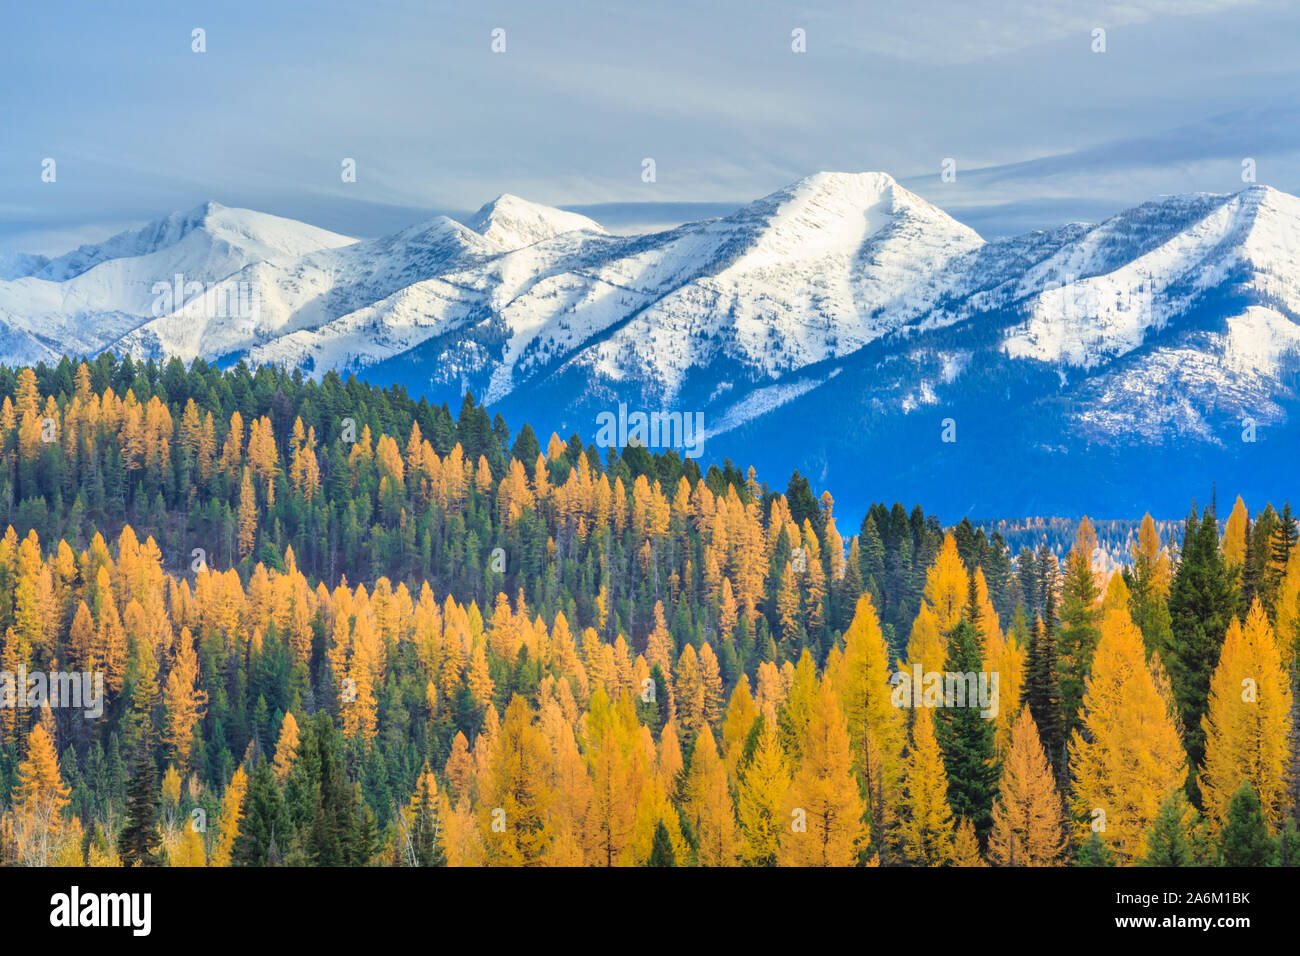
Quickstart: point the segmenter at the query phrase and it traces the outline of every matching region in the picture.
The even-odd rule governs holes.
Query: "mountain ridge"
[[[1296,417],[1295,357],[1300,346],[1300,199],[1270,187],[1158,197],[1095,224],[1074,224],[988,241],[884,174],[819,172],[722,216],[636,236],[610,235],[594,220],[502,193],[462,223],[440,216],[385,237],[359,240],[211,202],[54,259],[9,257],[5,267],[45,273],[0,281],[0,359],[49,362],[61,351],[288,365],[317,377],[331,370],[404,386],[433,400],[455,401],[467,388],[517,419],[595,439],[595,415],[616,406],[702,412],[712,449],[760,458],[768,470],[791,462],[817,476],[882,453],[943,409],[962,420],[996,419],[1006,425],[986,445],[1000,455],[1046,454],[1064,508],[1080,498],[1059,462],[1087,455],[1137,461],[1136,444],[1190,443],[1197,456],[1230,452],[1227,424],[1247,418],[1281,436]],[[142,314],[144,286],[184,267],[218,301],[256,301],[255,315],[203,314],[206,301],[185,296],[164,314]],[[921,463],[953,453],[910,438],[902,442]],[[837,414],[844,422],[800,430],[798,421]],[[1018,513],[995,495],[986,514]]]

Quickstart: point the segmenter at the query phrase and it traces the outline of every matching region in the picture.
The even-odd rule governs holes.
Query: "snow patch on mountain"
[[[1074,390],[1072,419],[1088,434],[1105,441],[1161,443],[1176,439],[1206,442],[1222,447],[1226,441],[1238,441],[1245,418],[1263,426],[1286,420],[1281,401],[1295,398],[1284,373],[1300,366],[1300,325],[1273,309],[1253,306],[1225,320],[1223,331],[1192,330],[1169,344],[1140,351],[1098,374],[1082,380]]]
[[[707,422],[703,438],[725,433],[774,409],[820,386],[840,374],[840,370],[834,369],[826,376],[805,378],[753,390],[741,401],[730,406],[720,415]]]
[[[1226,319],[1227,333],[1224,343],[1223,355],[1226,367],[1238,373],[1277,374],[1283,356],[1294,357],[1300,350],[1300,325],[1273,309],[1250,306],[1243,313]]]

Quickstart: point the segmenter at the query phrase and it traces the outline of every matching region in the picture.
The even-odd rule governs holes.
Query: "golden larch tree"
[[[745,865],[772,866],[778,862],[782,833],[790,818],[785,815],[788,792],[791,784],[790,770],[773,722],[764,716],[756,747],[750,760],[738,769],[736,793],[736,810],[741,832],[740,856]]]
[[[907,662],[910,669],[919,664],[923,674],[942,671],[947,655],[947,639],[943,631],[938,617],[928,603],[923,602],[912,625],[907,646]]]
[[[864,784],[871,811],[871,824],[878,844],[884,837],[884,831],[892,828],[895,822],[902,769],[902,755],[906,731],[901,710],[892,705],[888,650],[870,594],[862,594],[858,600],[854,616],[844,636],[845,648],[839,672],[831,675],[843,704],[852,746],[854,772]]]
[[[277,781],[282,784],[286,781],[296,759],[300,738],[298,723],[291,712],[286,712],[282,722],[276,746],[273,767]]]
[[[961,818],[954,832],[952,867],[985,867],[989,865],[982,857],[978,838],[973,825],[968,819]]]
[[[1162,546],[1153,518],[1147,512],[1141,522],[1137,543],[1132,546],[1131,552],[1135,563],[1140,562],[1151,571],[1153,588],[1161,598],[1167,598],[1172,580],[1172,569],[1169,555]]]
[[[236,768],[223,796],[220,809],[219,836],[211,857],[211,865],[217,867],[229,867],[232,861],[233,851],[243,810],[243,802],[248,786],[247,775],[242,765]]]
[[[721,728],[723,756],[729,772],[734,776],[745,747],[746,742],[759,712],[751,693],[748,678],[742,672],[732,693]]]
[[[250,468],[244,467],[243,472],[237,514],[237,545],[239,557],[243,558],[252,553],[256,541],[259,517],[259,512],[256,493],[252,480]]]
[[[69,789],[62,779],[54,743],[44,725],[38,721],[29,733],[26,742],[26,758],[19,764],[17,782],[12,797],[11,823],[6,828],[13,842],[12,854],[21,865],[49,865],[63,826],[62,812],[69,802]]]
[[[1289,671],[1300,647],[1300,548],[1293,548],[1283,570],[1275,600],[1276,632],[1279,654],[1284,667]]]
[[[1050,866],[1060,865],[1067,846],[1064,825],[1064,808],[1030,710],[1027,706],[1022,708],[1012,728],[1009,746],[1003,762],[1001,778],[993,810],[993,827],[989,837],[989,857],[999,865]]]
[[[696,652],[692,645],[687,644],[678,658],[675,679],[674,699],[676,704],[676,718],[684,740],[690,742],[699,731],[704,721],[705,697],[705,689]]]
[[[555,823],[550,812],[552,795],[546,782],[552,777],[549,768],[551,750],[543,734],[535,724],[528,703],[518,694],[512,698],[493,742],[481,789],[478,819],[486,863],[500,866],[532,866],[547,863],[555,835]]]
[[[699,660],[700,674],[704,689],[703,720],[712,727],[717,728],[722,715],[722,705],[724,698],[724,688],[720,663],[711,646],[706,642],[701,645],[699,652]]]
[[[946,635],[961,619],[968,603],[969,587],[967,572],[958,552],[954,534],[947,533],[934,563],[927,571],[923,597],[937,618],[939,634]]]
[[[207,699],[206,692],[196,688],[199,675],[199,667],[192,636],[188,628],[182,628],[176,644],[176,654],[166,681],[163,696],[166,709],[166,721],[164,729],[164,740],[178,766],[185,769],[188,765],[196,724],[204,716]]]
[[[738,838],[734,809],[729,791],[726,770],[718,752],[711,730],[704,724],[696,741],[685,785],[686,795],[686,813],[696,832],[698,860],[702,866],[732,866],[737,860]]]
[[[1201,720],[1206,736],[1205,762],[1199,780],[1206,817],[1216,834],[1226,821],[1229,804],[1243,781],[1249,782],[1259,798],[1268,824],[1275,830],[1282,824],[1286,806],[1286,774],[1292,691],[1267,617],[1258,598],[1254,600],[1244,626],[1234,618],[1227,630],[1218,665],[1211,679],[1207,713]]]
[[[1245,563],[1247,545],[1247,537],[1249,530],[1249,515],[1243,499],[1238,496],[1226,524],[1220,547],[1225,562],[1229,568],[1240,567]]]
[[[787,825],[782,828],[778,859],[782,865],[805,866],[852,866],[869,835],[864,820],[865,808],[854,774],[848,725],[831,680],[823,679],[817,687],[801,737],[799,763],[787,795]]]
[[[628,864],[634,832],[638,797],[643,781],[642,765],[635,750],[635,719],[623,707],[611,703],[603,690],[597,690],[592,696],[592,708],[587,717],[587,760],[590,768],[591,796],[584,828],[584,843],[588,860],[592,865],[611,866]]]
[[[1141,632],[1124,609],[1113,609],[1104,616],[1082,707],[1082,726],[1071,733],[1069,767],[1074,778],[1073,805],[1077,840],[1084,842],[1096,831],[1115,853],[1121,865],[1131,865],[1145,856],[1145,833],[1158,814],[1161,804],[1187,780],[1187,763],[1184,747],[1146,661]]]
[[[954,854],[954,821],[947,795],[947,774],[934,729],[934,719],[930,707],[919,707],[914,710],[910,749],[905,760],[902,784],[903,793],[899,831],[899,847],[903,860],[913,865],[942,866],[952,862]]]

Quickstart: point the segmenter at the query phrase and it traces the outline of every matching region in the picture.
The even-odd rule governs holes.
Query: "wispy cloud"
[[[416,2],[288,4],[172,4],[164,15],[144,0],[123,0],[110,9],[90,0],[21,6],[9,13],[0,45],[0,85],[11,91],[40,86],[40,95],[7,97],[0,165],[0,248],[27,248],[30,238],[75,223],[136,222],[209,199],[300,217],[355,235],[373,235],[436,210],[470,210],[505,190],[553,205],[748,201],[819,169],[885,169],[934,200],[1002,232],[1033,217],[1032,208],[1056,213],[1191,189],[1228,190],[1240,156],[1260,156],[1260,179],[1288,189],[1300,179],[1294,147],[1300,8],[1274,0],[1136,0],[1115,4],[1081,0],[923,0],[891,5],[831,0],[796,6],[774,0],[732,0],[706,5],[673,0],[651,7],[580,0],[558,9],[517,0],[431,11]],[[958,182],[935,189],[941,160],[958,160]],[[59,162],[58,184],[42,183],[39,163],[48,156]],[[190,52],[190,30],[207,28],[207,53]],[[1106,54],[1091,52],[1093,26],[1109,30]],[[340,161],[357,160],[357,182],[340,182]],[[656,159],[657,181],[642,182],[641,161]],[[489,48],[494,28],[506,30],[506,53]],[[791,49],[794,29],[806,31],[806,53]]]

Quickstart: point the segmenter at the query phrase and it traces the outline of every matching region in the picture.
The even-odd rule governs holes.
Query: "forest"
[[[0,855],[7,865],[130,866],[983,866],[1292,865],[1300,854],[1300,719],[1295,666],[1300,643],[1300,551],[1290,504],[1249,509],[1239,497],[1222,521],[1216,498],[1191,506],[1176,541],[1163,538],[1147,514],[1122,570],[1101,570],[1094,527],[1085,517],[1063,561],[1045,546],[1012,554],[1002,536],[897,504],[875,503],[855,529],[838,528],[834,498],[795,472],[780,492],[729,461],[708,467],[640,447],[606,450],[493,417],[467,392],[458,411],[330,373],[316,381],[273,368],[103,357],[0,371],[0,492],[7,514],[0,552]],[[899,706],[898,673],[996,676],[996,714],[926,696],[922,706]],[[53,699],[57,675],[82,675],[102,692],[102,709]]]

